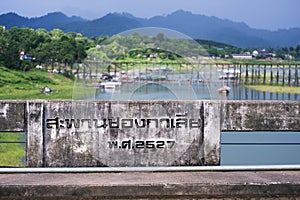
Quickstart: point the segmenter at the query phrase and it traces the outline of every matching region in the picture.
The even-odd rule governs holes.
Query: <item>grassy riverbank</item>
[[[25,165],[25,153],[25,151],[26,153],[24,141],[25,143],[25,138],[24,133],[22,133],[0,132],[0,166],[7,166],[24,167]],[[19,142],[23,142],[23,143],[19,143]]]
[[[245,87],[250,88],[256,90],[267,92],[276,93],[287,93],[296,94],[300,94],[300,87],[293,87],[285,86],[269,85],[242,85]]]
[[[22,100],[41,99],[72,99],[73,85],[73,81],[67,78],[60,74],[50,73],[43,71],[34,69],[34,70],[27,72],[20,71],[16,70],[12,70],[2,66],[0,66],[0,99],[18,99]],[[47,94],[41,92],[41,89],[46,86],[50,87],[54,92]]]

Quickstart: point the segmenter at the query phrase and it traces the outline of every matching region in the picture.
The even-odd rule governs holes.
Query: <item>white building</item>
[[[246,53],[238,54],[232,54],[233,59],[249,59],[247,60],[252,59],[252,56],[250,52],[244,52]]]

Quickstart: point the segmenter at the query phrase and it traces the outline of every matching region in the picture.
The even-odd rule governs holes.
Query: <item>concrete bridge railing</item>
[[[187,166],[220,165],[220,141],[221,131],[300,131],[300,102],[282,101],[126,101],[122,102],[112,101],[0,101],[0,131],[26,132],[26,167],[81,167],[106,166],[111,167],[150,166]]]

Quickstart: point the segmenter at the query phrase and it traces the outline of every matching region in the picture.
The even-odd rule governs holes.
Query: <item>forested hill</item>
[[[138,18],[128,13],[111,13],[101,18],[93,20],[86,20],[76,16],[69,17],[59,12],[51,13],[41,17],[31,18],[22,17],[14,13],[9,13],[0,15],[0,25],[4,25],[8,29],[14,26],[34,28],[44,28],[49,31],[56,27],[66,32],[79,32],[88,37],[95,36],[106,35],[110,36],[130,29],[153,26],[151,27],[160,27],[167,28],[178,31],[196,39],[212,40],[240,47],[254,47],[265,48],[272,47],[274,48],[286,46],[296,46],[300,44],[300,28],[285,29],[274,31],[253,29],[244,23],[239,23],[214,17],[210,17],[180,10],[165,16],[158,16],[148,19]]]
[[[38,28],[44,28],[48,30],[52,30],[52,29],[57,27],[61,27],[67,24],[73,23],[74,22],[78,23],[79,22],[84,22],[88,21],[76,16],[68,17],[60,12],[53,12],[55,13],[50,13],[44,16],[35,18],[28,18],[20,16],[15,13],[9,13],[1,15],[0,16],[0,24],[6,26],[8,29],[14,26],[20,27],[21,28],[25,27],[37,29]]]

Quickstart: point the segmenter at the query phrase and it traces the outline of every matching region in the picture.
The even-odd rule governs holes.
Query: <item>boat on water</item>
[[[114,89],[121,86],[122,84],[122,83],[118,81],[116,82],[112,81],[108,81],[106,82],[102,82],[100,85],[101,88],[108,89]]]
[[[219,77],[219,79],[228,79],[233,80],[238,79],[238,75],[241,73],[239,69],[233,68],[226,68],[228,69],[223,69],[218,71],[222,74]]]

